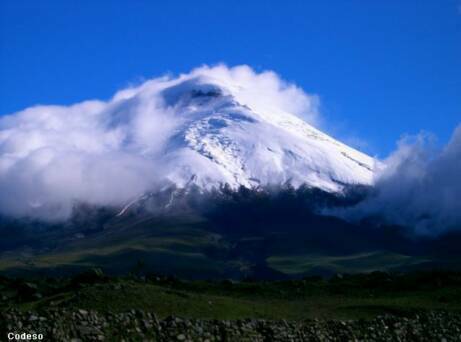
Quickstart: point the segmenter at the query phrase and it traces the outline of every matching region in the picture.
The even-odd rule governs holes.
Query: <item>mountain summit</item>
[[[268,106],[262,110],[240,103],[234,93],[234,89],[238,90],[239,84],[227,85],[211,78],[197,77],[174,85],[163,90],[161,94],[167,106],[172,109],[179,122],[165,144],[162,153],[162,163],[175,166],[168,168],[172,173],[165,175],[169,181],[181,187],[192,181],[199,186],[207,188],[227,183],[232,187],[244,186],[251,187],[260,185],[289,183],[296,187],[303,184],[329,191],[338,191],[346,184],[371,184],[373,176],[374,159],[334,139],[310,125],[297,116],[279,109]]]

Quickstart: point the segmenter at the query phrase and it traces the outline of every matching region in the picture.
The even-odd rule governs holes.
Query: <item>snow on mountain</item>
[[[339,191],[344,184],[371,184],[373,177],[374,159],[336,140],[313,127],[295,115],[273,108],[268,107],[263,110],[257,110],[238,102],[233,94],[233,89],[239,85],[223,84],[216,80],[204,78],[196,78],[178,84],[166,89],[162,93],[167,104],[173,107],[177,115],[182,118],[181,123],[170,138],[163,152],[163,163],[176,166],[168,169],[173,171],[166,177],[177,186],[183,186],[192,178],[198,186],[208,188],[226,183],[233,187],[241,185],[248,187],[267,184],[279,184],[288,182],[297,187],[303,183],[329,191]]]

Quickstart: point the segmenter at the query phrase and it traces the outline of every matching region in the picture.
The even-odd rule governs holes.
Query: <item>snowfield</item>
[[[295,187],[304,184],[330,191],[339,191],[344,184],[372,184],[375,159],[336,140],[313,127],[297,116],[274,108],[267,108],[263,111],[258,111],[246,105],[240,104],[233,95],[232,88],[207,78],[198,78],[175,85],[162,91],[166,102],[174,108],[175,116],[181,117],[181,123],[169,140],[163,153],[164,164],[175,165],[166,169],[173,170],[171,174],[166,175],[169,180],[180,187],[184,186],[192,180],[199,186],[207,188],[227,183],[232,187],[244,186],[249,187],[260,185],[290,183]]]

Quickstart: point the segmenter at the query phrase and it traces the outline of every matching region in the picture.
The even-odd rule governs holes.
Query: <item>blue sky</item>
[[[415,134],[422,130],[434,132],[444,144],[461,118],[461,2],[457,0],[321,1],[140,1],[46,1],[5,0],[0,3],[0,114],[8,114],[35,104],[68,104],[92,98],[107,99],[118,89],[141,80],[166,73],[186,72],[199,65],[223,62],[229,65],[247,64],[258,70],[270,69],[279,73],[284,79],[294,82],[310,93],[319,94],[322,105],[321,109],[327,131],[371,153],[383,157],[394,149],[396,140],[404,133]]]

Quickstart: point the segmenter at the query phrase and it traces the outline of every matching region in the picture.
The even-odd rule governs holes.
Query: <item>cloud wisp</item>
[[[387,222],[411,227],[414,233],[428,235],[436,235],[454,229],[461,230],[461,124],[455,130],[448,144],[441,149],[435,148],[430,135],[424,134],[411,138],[407,137],[401,140],[398,145],[398,149],[384,162],[385,168],[377,174],[373,194],[346,214],[351,217],[358,218],[372,215],[384,218]]]

